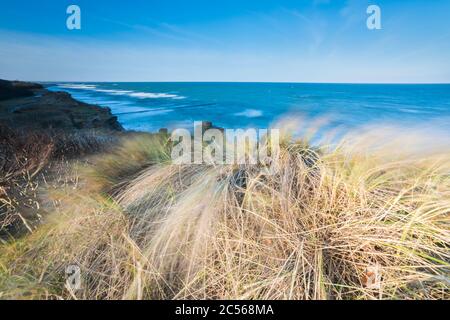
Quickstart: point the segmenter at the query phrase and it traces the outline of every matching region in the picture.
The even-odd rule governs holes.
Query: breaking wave
[[[87,84],[59,84],[58,87],[66,89],[85,90],[93,91],[113,95],[124,95],[140,99],[174,99],[176,100],[185,99],[185,97],[174,94],[168,93],[162,93],[142,92],[138,92],[130,90],[125,90],[103,89],[99,88],[95,85]]]

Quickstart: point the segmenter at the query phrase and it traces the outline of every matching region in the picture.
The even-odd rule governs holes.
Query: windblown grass
[[[18,133],[0,125],[0,234],[3,230],[20,225],[25,227],[31,231],[31,228],[26,219],[26,215],[31,211],[36,211],[40,208],[36,200],[38,185],[36,178],[48,162],[54,149],[54,144],[48,136],[36,133],[27,135]]]
[[[41,220],[42,208],[39,190],[46,186],[49,178],[53,181],[60,179],[64,180],[66,171],[70,171],[68,162],[75,157],[79,159],[94,152],[105,151],[108,146],[114,145],[118,138],[111,134],[86,130],[77,132],[43,131],[34,131],[28,132],[20,130],[14,130],[0,124],[0,239],[6,235],[34,231],[36,223]]]
[[[172,165],[169,160],[167,145],[163,138],[147,135],[133,137],[114,152],[98,158],[81,171],[79,188],[48,190],[49,197],[59,204],[49,217],[46,225],[28,237],[0,247],[0,297],[9,298],[166,299],[449,299],[449,271],[450,153],[449,148],[416,148],[420,142],[407,145],[412,137],[397,130],[395,140],[372,131],[345,138],[333,147],[311,148],[306,141],[284,140],[275,172],[262,165],[217,166],[209,165]],[[79,291],[65,284],[65,268],[73,263],[81,268],[82,285]]]

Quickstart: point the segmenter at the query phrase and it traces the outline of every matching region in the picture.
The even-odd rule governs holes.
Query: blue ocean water
[[[48,89],[58,91],[68,91],[75,98],[82,101],[109,107],[126,129],[145,131],[155,131],[164,127],[170,130],[176,128],[192,128],[193,121],[212,121],[214,125],[226,128],[267,128],[282,116],[302,115],[308,118],[316,118],[325,117],[329,120],[328,127],[350,128],[368,124],[389,123],[401,124],[406,126],[427,123],[434,123],[450,135],[450,84],[422,85],[346,84],[268,83],[56,83]]]

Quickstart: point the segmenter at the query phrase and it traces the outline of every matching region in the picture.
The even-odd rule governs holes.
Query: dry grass
[[[47,186],[49,178],[52,182],[65,179],[66,171],[70,171],[69,163],[74,157],[81,158],[86,155],[105,150],[107,145],[113,145],[117,139],[112,134],[91,131],[77,132],[25,131],[15,130],[0,124],[0,239],[12,234],[27,232],[32,232],[41,219],[43,210],[39,193],[43,186]]]
[[[126,142],[114,152],[99,158],[80,172],[78,188],[48,190],[48,197],[59,204],[44,226],[29,237],[4,245],[0,249],[0,295],[5,298],[170,299],[449,299],[449,280],[450,150],[446,147],[419,149],[420,141],[407,145],[413,137],[395,130],[395,139],[386,139],[386,129],[380,134],[374,130],[344,139],[335,147],[310,148],[307,143],[284,140],[275,173],[260,165],[223,166],[170,164],[167,145],[161,137],[139,135]],[[66,286],[64,270],[71,263],[81,268],[83,282],[80,291]],[[370,286],[372,276],[379,276],[379,286]]]
[[[39,204],[36,199],[38,186],[37,177],[42,170],[48,163],[55,146],[49,136],[43,134],[35,133],[27,135],[18,133],[0,125],[0,232],[14,228],[24,227],[31,231],[31,227],[26,219],[30,212],[36,212],[39,208]]]

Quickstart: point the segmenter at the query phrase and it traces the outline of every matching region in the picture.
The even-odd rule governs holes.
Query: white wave
[[[162,93],[142,92],[138,92],[130,90],[121,90],[103,89],[99,89],[96,85],[82,84],[59,84],[58,86],[61,88],[70,89],[74,89],[87,90],[114,95],[127,95],[131,97],[142,99],[185,99],[185,97],[176,95],[177,94]]]
[[[154,99],[163,98],[180,99],[184,99],[184,97],[173,94],[163,93],[159,93],[141,92],[133,92],[129,94],[129,96],[141,99]]]
[[[59,84],[58,87],[69,89],[79,89],[90,90],[94,90],[96,89],[96,85],[78,84]]]
[[[423,111],[421,111],[413,109],[405,108],[401,108],[400,111],[407,113],[423,113]]]
[[[150,110],[140,111],[128,113],[123,113],[122,116],[124,117],[128,117],[129,119],[133,118],[140,119],[143,117],[147,117],[151,115],[151,116],[156,115],[166,114],[175,111],[172,109],[167,109],[165,110]]]
[[[134,91],[126,90],[119,90],[101,89],[97,89],[93,91],[99,92],[106,93],[113,95],[127,95],[133,92]]]
[[[260,110],[252,109],[247,109],[241,112],[233,114],[236,116],[242,116],[246,117],[251,118],[261,117],[263,114],[264,113]]]

